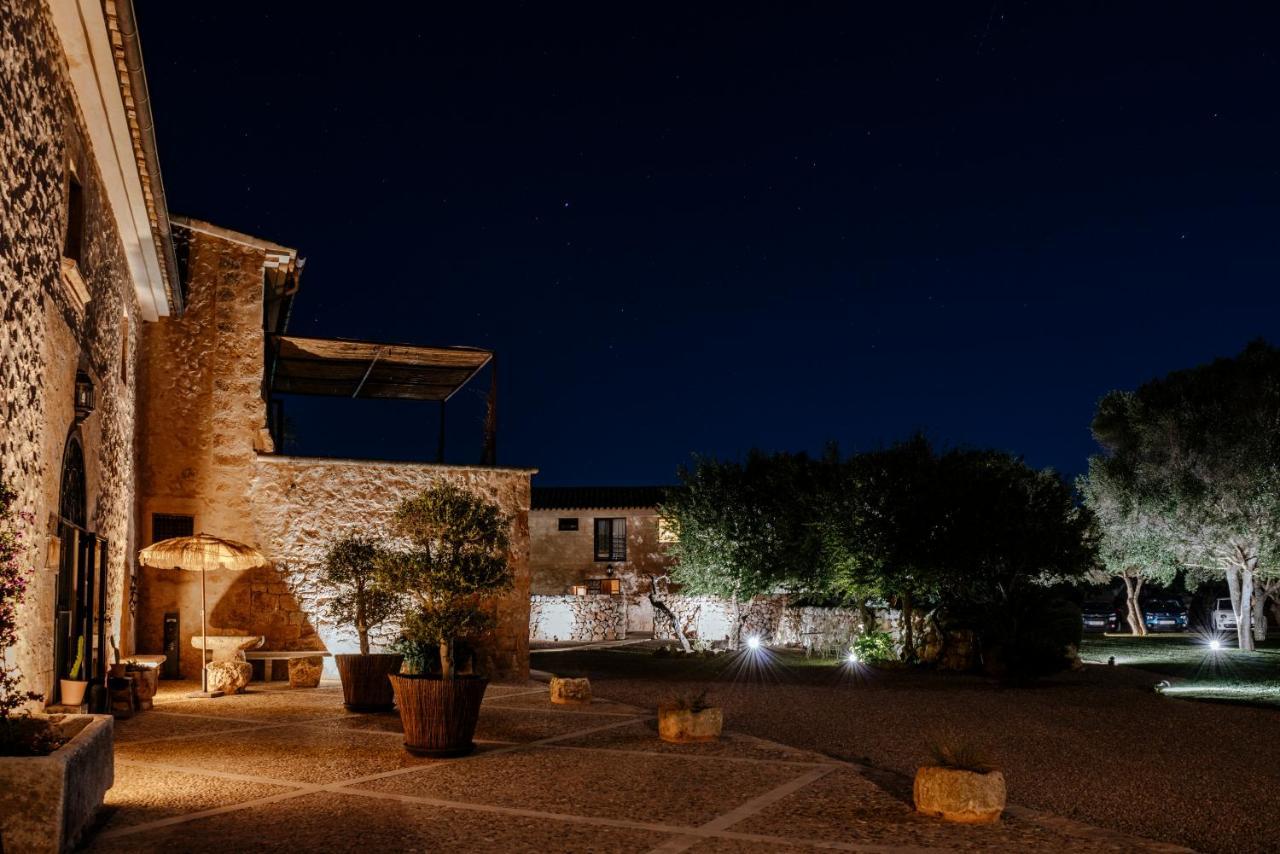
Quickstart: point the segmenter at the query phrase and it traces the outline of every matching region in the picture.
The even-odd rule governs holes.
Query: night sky
[[[170,209],[296,247],[307,260],[291,333],[493,348],[500,355],[499,463],[540,467],[536,484],[669,482],[692,452],[734,457],[749,448],[819,451],[829,439],[852,452],[923,430],[940,443],[1001,447],[1074,474],[1094,447],[1087,427],[1100,394],[1240,349],[1255,336],[1280,341],[1280,20],[1215,4],[962,3],[588,4],[447,4],[183,3],[137,0]],[[299,453],[405,459],[434,457],[435,404],[290,398]],[[486,376],[450,403],[450,462],[478,461]]]

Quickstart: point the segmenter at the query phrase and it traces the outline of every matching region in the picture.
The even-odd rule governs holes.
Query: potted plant
[[[922,813],[965,824],[984,824],[998,821],[1006,803],[1006,788],[1003,776],[971,743],[955,739],[945,739],[931,745],[935,764],[919,768],[914,779],[913,796],[916,809]]]
[[[722,710],[709,704],[706,698],[707,691],[696,694],[677,694],[670,700],[659,705],[658,710],[659,736],[662,740],[675,743],[703,742],[716,740],[720,735],[723,723]]]
[[[71,706],[78,706],[82,704],[88,681],[79,678],[83,665],[85,640],[83,634],[77,638],[77,654],[69,674],[69,678],[60,679],[60,700],[62,705]]]
[[[459,642],[479,637],[491,627],[494,617],[485,600],[511,587],[514,578],[508,562],[508,520],[496,505],[462,488],[441,484],[401,503],[393,517],[393,531],[411,545],[408,550],[391,555],[379,565],[383,586],[403,593],[414,602],[401,627],[404,638],[409,645],[432,645],[438,652],[438,667],[419,666],[420,672],[390,676],[405,734],[405,747],[414,755],[457,756],[474,750],[473,736],[488,679],[477,673],[461,673],[457,654]]]
[[[124,677],[128,669],[127,665],[121,662],[119,648],[113,635],[109,639],[112,649],[112,663],[109,668],[109,677],[120,678]]]
[[[400,670],[403,656],[397,653],[370,653],[369,631],[403,608],[403,596],[378,585],[377,566],[384,556],[384,550],[372,539],[350,532],[333,541],[328,547],[318,580],[333,596],[324,607],[325,616],[337,623],[355,628],[359,643],[359,654],[337,654],[335,660],[341,680],[346,709],[358,712],[392,711],[394,699],[388,676]]]
[[[22,689],[19,671],[7,667],[7,651],[17,642],[17,610],[24,597],[31,571],[20,562],[26,551],[21,523],[32,524],[31,515],[15,510],[16,492],[0,480],[0,826],[7,851],[70,851],[93,820],[113,779],[112,722],[111,717],[82,715],[38,715],[22,708],[29,703],[44,700],[40,694]]]

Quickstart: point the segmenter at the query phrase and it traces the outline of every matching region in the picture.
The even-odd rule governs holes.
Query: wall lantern
[[[75,376],[74,400],[75,420],[77,424],[82,423],[95,409],[95,392],[93,383],[87,372],[80,369]]]

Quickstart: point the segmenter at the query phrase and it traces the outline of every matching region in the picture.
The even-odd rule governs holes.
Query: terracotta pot
[[[88,685],[87,681],[64,679],[60,679],[60,704],[71,706],[78,706],[83,703],[85,691]]]
[[[415,755],[435,757],[462,756],[475,750],[473,738],[488,680],[478,676],[456,676],[448,681],[437,676],[393,674],[389,676],[404,729],[406,750]]]
[[[722,709],[713,707],[695,711],[670,704],[661,704],[658,709],[659,729],[660,738],[665,741],[675,743],[684,743],[714,741],[720,736],[723,723]]]
[[[1002,773],[996,770],[984,773],[937,766],[928,766],[918,769],[914,782],[913,793],[915,806],[919,812],[959,823],[972,824],[986,824],[998,821],[1006,803],[1006,787]]]
[[[388,712],[393,710],[395,700],[389,676],[399,672],[403,659],[401,654],[384,653],[367,655],[353,654],[341,654],[334,656],[342,684],[345,708],[354,712]]]
[[[113,678],[124,678],[128,664],[122,663],[114,663],[109,666],[109,676]]]

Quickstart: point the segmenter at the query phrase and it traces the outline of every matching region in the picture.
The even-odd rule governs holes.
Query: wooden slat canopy
[[[449,398],[491,360],[493,354],[487,350],[457,347],[448,348],[379,343],[341,339],[323,339],[277,335],[272,337],[275,355],[271,386],[273,392],[297,394],[443,401]]]

